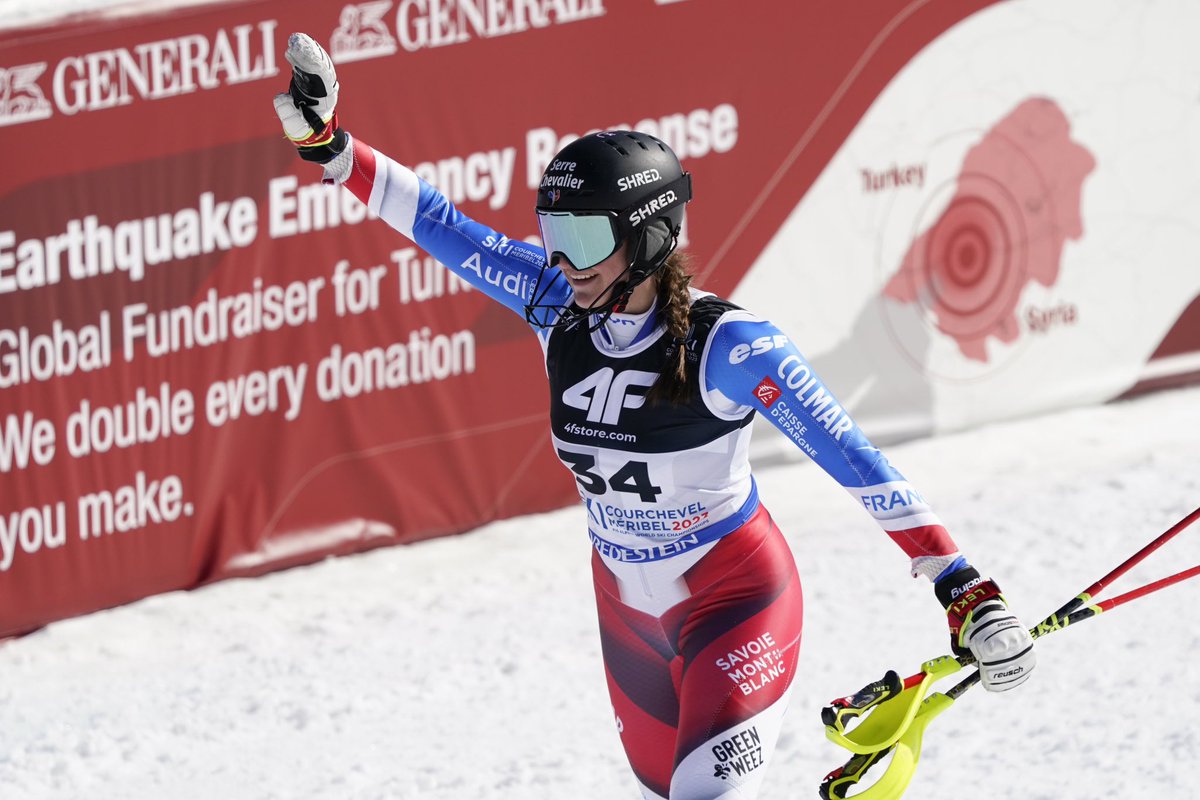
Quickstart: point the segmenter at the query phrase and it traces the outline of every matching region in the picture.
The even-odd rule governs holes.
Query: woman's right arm
[[[446,197],[407,168],[361,141],[351,139],[353,164],[343,185],[373,212],[475,288],[503,304],[524,318],[526,304],[530,302],[534,285],[545,259],[542,249],[521,240],[513,240],[463,214]]]
[[[289,91],[275,96],[274,107],[286,134],[304,159],[324,166],[326,183],[342,183],[372,211],[474,287],[524,317],[545,258],[542,248],[509,238],[459,212],[445,196],[403,166],[364,143],[353,139],[337,124],[336,105],[340,89],[333,61],[317,41],[302,33],[292,33],[284,56],[293,68]],[[539,301],[564,305],[570,293],[565,281],[550,281]]]

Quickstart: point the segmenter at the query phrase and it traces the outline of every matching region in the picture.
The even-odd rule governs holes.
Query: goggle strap
[[[692,181],[690,173],[685,172],[678,178],[648,194],[621,212],[618,217],[622,225],[626,225],[631,229],[636,229],[649,220],[686,203],[692,199]],[[653,210],[636,222],[631,219],[633,215],[645,208],[655,199],[673,191],[675,195],[675,199]]]

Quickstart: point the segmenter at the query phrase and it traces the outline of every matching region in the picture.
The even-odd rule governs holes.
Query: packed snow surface
[[[636,799],[637,792],[620,749],[602,676],[582,511],[572,508],[491,525],[467,535],[328,561],[257,579],[230,581],[69,620],[0,646],[0,796],[4,798],[255,798],[419,798],[430,800]],[[971,560],[1001,583],[1017,612],[1032,626],[1200,504],[1200,387],[885,448],[889,457],[934,504]],[[931,724],[909,798],[957,796],[966,787],[987,800],[1196,798],[1194,775],[1200,759],[1199,579],[1158,592],[1039,642],[1039,667],[1028,683],[1005,696],[973,690]],[[944,618],[927,582],[909,578],[906,558],[830,478],[809,463],[759,469],[761,495],[791,542],[806,589],[806,623],[796,691],[762,799],[814,797],[820,778],[849,755],[823,739],[820,706],[895,669],[906,675],[947,648]],[[1101,596],[1109,596],[1200,562],[1199,524],[1168,544]]]

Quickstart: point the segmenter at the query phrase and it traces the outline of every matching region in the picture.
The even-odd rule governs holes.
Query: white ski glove
[[[994,581],[982,578],[974,568],[965,566],[935,583],[935,593],[946,609],[954,652],[959,656],[971,655],[977,661],[983,686],[989,691],[1006,691],[1026,681],[1036,665],[1032,636],[1010,610]]]
[[[289,92],[274,95],[274,106],[285,133],[305,160],[327,165],[347,149],[348,135],[338,126],[336,107],[340,88],[334,65],[328,54],[315,40],[303,33],[292,33],[284,57],[293,66]]]

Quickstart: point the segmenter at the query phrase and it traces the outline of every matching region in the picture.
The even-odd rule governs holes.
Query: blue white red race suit
[[[646,402],[646,392],[658,375],[672,341],[656,313],[614,315],[602,328],[535,329],[544,351],[551,394],[552,441],[557,455],[574,476],[587,514],[606,673],[624,747],[645,797],[690,800],[755,797],[775,745],[796,666],[801,627],[801,593],[795,563],[784,539],[759,501],[748,458],[751,418],[760,412],[839,483],[912,558],[914,573],[935,577],[957,558],[956,546],[924,499],[870,442],[814,372],[790,338],[771,323],[710,294],[693,290],[686,364],[693,398],[682,406]],[[459,276],[522,317],[546,255],[540,248],[505,236],[459,212],[442,194],[404,167],[359,141],[353,142],[355,165],[346,184],[369,208]],[[558,295],[547,300],[567,306],[571,293],[564,280]]]

